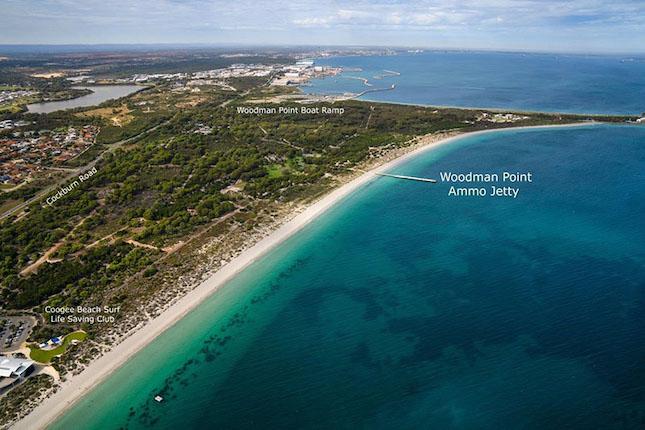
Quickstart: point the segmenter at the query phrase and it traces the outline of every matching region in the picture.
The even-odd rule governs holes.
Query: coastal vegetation
[[[293,89],[266,88],[264,78],[237,78],[229,83],[235,90],[203,85],[198,92],[179,90],[170,83],[159,83],[128,97],[94,106],[47,114],[11,113],[4,117],[28,122],[21,132],[34,134],[63,127],[93,125],[100,129],[95,144],[78,157],[64,163],[74,174],[47,174],[8,192],[0,191],[0,209],[15,207],[21,208],[0,220],[0,299],[5,309],[23,310],[43,316],[45,306],[123,306],[116,325],[82,325],[83,330],[109,345],[141,322],[158,314],[163,306],[190,289],[206,270],[199,264],[208,259],[209,270],[220,267],[304,205],[357,174],[358,170],[414,144],[417,136],[433,133],[454,133],[502,127],[572,123],[586,118],[572,115],[527,114],[507,123],[487,121],[495,113],[471,109],[453,109],[374,103],[351,100],[333,103],[315,102],[311,107],[343,108],[343,114],[315,115],[300,112],[301,104],[291,100],[279,104],[295,113],[282,115],[240,114],[237,107],[268,105],[267,98],[293,94]],[[71,361],[82,363],[105,352],[91,342],[85,342],[55,361],[63,369],[77,369]],[[85,338],[85,332],[76,332],[66,337],[61,351],[32,349],[32,359],[46,363],[65,350],[69,340]],[[45,199],[92,167],[97,171],[50,205]],[[47,333],[82,328],[69,324],[53,326],[45,318],[30,340],[41,339]],[[604,117],[608,121],[624,121],[623,117]]]
[[[54,384],[52,378],[47,375],[42,374],[31,377],[11,391],[11,395],[5,395],[0,398],[0,423],[9,423],[15,420],[22,415],[28,410],[39,404],[51,389]]]
[[[191,96],[172,92],[168,86],[154,87],[125,99],[103,103],[99,108],[79,109],[42,115],[24,114],[34,130],[91,122],[101,127],[98,146],[71,165],[81,166],[100,154],[96,174],[52,205],[37,201],[28,206],[23,214],[7,217],[0,225],[0,294],[8,308],[29,309],[54,301],[58,304],[77,305],[101,297],[103,291],[116,287],[127,289],[124,280],[144,272],[150,278],[160,267],[150,270],[152,264],[169,253],[173,246],[226,215],[238,210],[254,213],[260,204],[281,204],[309,200],[335,184],[354,167],[387,151],[405,146],[414,136],[446,130],[474,130],[502,126],[573,122],[577,117],[536,114],[511,124],[498,124],[478,120],[482,112],[474,110],[433,108],[345,101],[343,115],[249,115],[238,114],[236,108],[262,98],[268,90],[253,80],[250,89],[241,95],[214,88],[201,92],[197,104],[185,104]],[[25,200],[35,195],[38,187],[29,185],[9,193],[1,193],[2,200]],[[24,277],[20,272],[54,247],[56,252],[34,272]],[[128,120],[115,124],[112,115],[123,118],[126,111]],[[297,103],[285,103],[285,107],[299,108]]]

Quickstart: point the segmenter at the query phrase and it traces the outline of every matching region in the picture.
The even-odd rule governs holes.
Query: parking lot
[[[34,318],[29,316],[0,316],[0,352],[11,351],[17,349],[28,337],[35,323]]]

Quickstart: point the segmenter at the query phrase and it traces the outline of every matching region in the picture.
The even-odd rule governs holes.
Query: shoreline
[[[357,93],[352,99],[368,102],[409,106],[415,106],[427,108],[472,110],[482,110],[501,113],[510,112],[520,114],[534,114],[585,116],[600,118],[603,117],[638,117],[640,112],[626,113],[605,113],[567,112],[543,110],[527,110],[520,108],[516,108],[469,106],[464,106],[444,105],[408,102],[400,102],[362,98],[362,93]],[[562,52],[561,53],[544,51],[531,52],[477,49],[469,50],[449,49],[423,48],[420,53],[442,53],[448,52],[453,53],[480,53],[489,54],[493,53],[509,55],[545,55],[587,57],[587,54],[571,52],[570,53]],[[397,56],[417,56],[419,53],[409,53],[409,48],[394,48],[395,52],[391,54],[356,54],[334,55],[327,57],[315,56],[314,59],[328,61],[338,59],[368,57]],[[617,55],[596,53],[597,54],[589,54],[593,57],[612,57]],[[327,64],[323,65],[341,69],[341,73],[336,76],[343,77],[343,66]],[[331,94],[318,93],[315,95],[321,95],[335,97],[342,95],[337,93]],[[395,72],[399,74],[393,76],[401,76],[401,72]],[[354,77],[357,79],[366,79],[359,77]],[[349,70],[354,67],[348,66]],[[406,51],[397,51],[401,49]],[[384,70],[386,72],[392,71]]]
[[[303,90],[303,85],[294,86],[299,90],[301,95],[309,96],[337,98],[334,102],[348,100],[353,100],[374,103],[418,107],[423,108],[469,110],[478,110],[497,113],[510,113],[530,115],[543,115],[552,116],[557,115],[573,117],[587,118],[592,121],[598,120],[601,121],[605,118],[622,118],[626,120],[639,117],[639,113],[596,113],[574,112],[555,111],[525,110],[513,108],[507,109],[499,107],[489,107],[467,106],[448,105],[428,104],[420,103],[379,100],[362,97],[367,93],[389,91],[395,88],[390,87],[379,89],[369,90],[357,93],[350,93],[352,96],[347,96],[346,93],[309,93]]]
[[[522,108],[487,107],[479,106],[467,106],[447,105],[381,100],[377,100],[362,96],[374,92],[381,92],[395,89],[390,87],[353,93],[352,97],[345,97],[343,93],[308,93],[303,90],[303,85],[294,86],[304,95],[315,96],[321,96],[335,98],[341,98],[341,101],[348,99],[366,102],[407,106],[412,106],[425,108],[448,109],[471,110],[479,110],[498,113],[510,113],[532,115],[557,115],[574,116],[596,118],[619,117],[626,118],[639,117],[639,112],[629,113],[597,113],[575,112],[540,110],[526,110]],[[344,77],[368,82],[368,78],[352,76],[345,76]],[[318,79],[326,79],[327,77],[309,79],[306,83],[308,87],[311,81]],[[343,77],[342,72],[336,76]],[[401,76],[397,71],[398,75],[389,75],[392,76]]]
[[[130,333],[110,350],[92,362],[79,375],[70,375],[57,391],[47,398],[27,415],[15,423],[12,428],[29,430],[45,428],[65,413],[80,399],[124,364],[131,357],[143,349],[156,338],[190,312],[242,271],[298,232],[328,210],[368,183],[380,177],[378,173],[383,173],[427,151],[469,137],[512,130],[539,129],[592,126],[600,123],[591,121],[579,123],[499,128],[468,132],[461,132],[451,137],[440,137],[437,133],[416,137],[412,149],[392,159],[374,167],[338,186],[307,206],[292,218],[288,219],[270,234],[246,249],[200,284],[138,330]]]
[[[97,107],[104,102],[131,96],[140,92],[147,88],[146,86],[131,84],[97,84],[93,85],[80,85],[72,86],[73,89],[88,90],[91,92],[90,93],[67,99],[57,100],[43,101],[36,103],[25,104],[26,113],[41,114],[47,114],[55,112],[76,109],[80,109]],[[112,87],[135,87],[139,88],[126,94],[105,99],[101,101],[87,105],[73,106],[50,110],[48,107],[69,103],[76,103],[80,100],[98,94],[93,88],[109,88]]]
[[[357,95],[354,99],[359,101],[406,106],[414,106],[426,108],[447,109],[470,110],[479,110],[498,113],[510,113],[530,115],[558,115],[580,117],[588,117],[591,119],[597,118],[618,117],[628,119],[626,118],[638,117],[639,113],[596,113],[574,112],[552,111],[526,110],[519,108],[514,108],[508,109],[497,107],[458,106],[454,105],[441,105],[391,101],[377,100],[366,98],[361,98],[361,95]]]

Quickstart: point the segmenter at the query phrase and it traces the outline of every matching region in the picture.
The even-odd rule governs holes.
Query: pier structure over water
[[[437,180],[429,178],[414,177],[412,176],[400,175],[384,173],[378,173],[377,171],[376,175],[389,177],[408,180],[418,181],[423,182],[435,183],[438,181]]]

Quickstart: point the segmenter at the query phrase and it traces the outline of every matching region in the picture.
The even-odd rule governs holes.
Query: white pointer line
[[[435,183],[438,182],[434,179],[426,178],[415,177],[411,176],[399,175],[383,173],[375,172],[376,175],[396,178],[410,180],[425,182]]]

